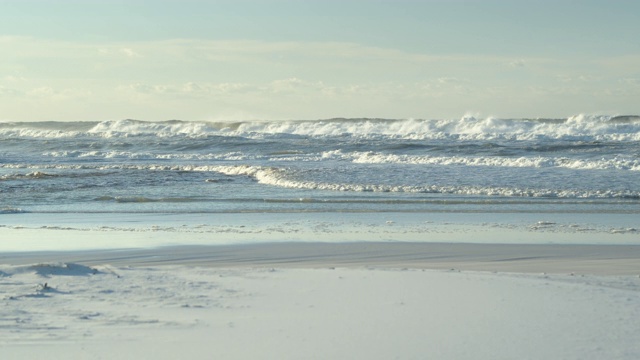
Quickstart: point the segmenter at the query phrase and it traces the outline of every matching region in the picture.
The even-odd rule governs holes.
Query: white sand
[[[340,359],[640,359],[640,264],[637,246],[549,246],[534,247],[457,244],[279,244],[209,247],[184,247],[137,250],[47,253],[15,253],[0,259],[0,302],[0,350],[2,359]]]
[[[48,214],[7,214],[0,226],[0,359],[469,359],[639,359],[640,350],[640,242],[636,215],[566,214],[250,214],[140,215],[70,214],[64,218]]]

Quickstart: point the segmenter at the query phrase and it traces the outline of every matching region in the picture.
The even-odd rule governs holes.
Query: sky
[[[640,114],[640,0],[623,0],[237,0],[233,1],[199,0],[0,0],[0,121],[98,121],[130,118],[149,121],[172,120],[257,120],[322,119],[340,117],[452,119],[464,116],[511,118],[557,118],[580,114]]]

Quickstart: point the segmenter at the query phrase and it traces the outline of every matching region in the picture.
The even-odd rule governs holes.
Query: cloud
[[[50,87],[46,86],[42,86],[42,87],[35,88],[28,91],[27,93],[29,96],[48,97],[54,95],[55,91]]]
[[[292,77],[261,83],[226,82],[220,83],[203,82],[169,83],[152,84],[148,83],[135,83],[118,86],[117,92],[136,97],[142,96],[148,99],[155,98],[159,101],[174,101],[179,98],[184,99],[235,100],[240,101],[254,99],[270,99],[274,101],[297,101],[303,99],[329,100],[334,101],[338,99],[345,101],[357,99],[364,101],[381,101],[441,98],[453,95],[480,93],[483,89],[479,89],[466,79],[448,78],[441,78],[426,82],[417,82],[410,84],[398,82],[374,83],[357,83],[343,84]]]
[[[628,78],[624,78],[619,80],[619,84],[620,83],[633,86],[640,86],[640,78],[636,78],[630,77]]]
[[[278,93],[288,93],[290,94],[302,92],[310,92],[329,93],[331,89],[325,86],[323,82],[319,81],[315,82],[302,80],[298,78],[294,77],[292,78],[272,81],[268,86],[271,92]]]
[[[509,63],[509,66],[517,68],[524,67],[526,65],[524,60],[520,59],[519,60],[515,60]]]
[[[24,94],[29,98],[48,101],[64,101],[86,99],[92,96],[92,91],[83,89],[75,88],[63,88],[59,89],[48,86],[43,86],[35,88],[27,90]]]
[[[441,77],[437,79],[437,82],[440,84],[456,84],[467,83],[470,81],[467,79],[462,79],[455,77]]]
[[[21,76],[17,76],[9,75],[3,78],[4,81],[13,83],[17,83],[24,82],[28,81],[27,78]]]
[[[117,51],[119,51],[119,53],[124,55],[125,56],[131,58],[140,57],[142,56],[130,48],[121,48]]]
[[[556,77],[560,82],[567,83],[573,81],[573,77],[572,77],[568,75],[557,75]]]
[[[130,47],[122,47],[122,45],[116,44],[117,45],[106,46],[97,48],[96,53],[100,56],[122,57],[127,58],[138,58],[142,57],[142,55]],[[80,47],[77,48],[80,50]],[[82,46],[83,48],[86,46]]]
[[[640,67],[640,54],[631,54],[633,55],[617,56],[606,56],[600,59],[596,59],[596,63],[609,67],[614,68],[632,69],[637,72]]]
[[[22,92],[16,89],[4,87],[5,86],[0,85],[0,96],[9,97],[13,97],[22,95]]]
[[[26,57],[42,59],[51,58],[67,58],[100,59],[105,56],[119,56],[129,58],[149,57],[157,61],[172,59],[177,61],[252,62],[262,62],[285,63],[315,60],[321,62],[331,59],[339,61],[376,62],[419,63],[425,64],[443,62],[493,63],[510,60],[494,56],[460,55],[438,56],[422,53],[404,51],[392,48],[379,47],[347,42],[308,42],[284,41],[274,42],[250,40],[214,40],[176,39],[132,42],[75,42],[33,38],[2,36],[0,40],[0,45],[9,59],[22,59]],[[524,60],[515,60],[513,64],[524,64]]]
[[[47,115],[47,106],[41,106],[44,100],[56,101],[60,108],[87,108],[83,118],[92,118],[90,111],[102,114],[121,114],[125,117],[159,116],[192,118],[215,109],[258,114],[274,114],[278,117],[312,117],[361,115],[380,116],[395,114],[419,117],[424,109],[428,117],[446,117],[445,113],[459,115],[465,108],[491,112],[520,111],[517,107],[539,105],[550,116],[566,113],[562,105],[568,101],[583,104],[602,102],[606,105],[607,99],[593,99],[600,89],[637,89],[640,64],[637,57],[583,61],[534,57],[518,58],[472,54],[434,55],[348,42],[325,42],[175,39],[151,41],[91,41],[77,42],[0,36],[0,81],[0,94],[27,99],[30,113]],[[0,99],[4,108],[12,105],[12,117],[17,119],[27,106],[17,106],[13,100]],[[537,116],[541,113],[519,113],[520,116]],[[526,71],[513,71],[508,68],[526,68]],[[73,99],[87,99],[82,105]],[[550,97],[557,101],[548,106]]]
[[[576,78],[580,81],[585,82],[591,82],[600,80],[601,78],[597,76],[591,75],[580,75]]]
[[[603,79],[602,77],[591,75],[586,74],[574,75],[560,74],[562,75],[557,75],[556,77],[560,82],[567,83],[572,83],[570,82],[579,83],[585,83],[602,81]]]
[[[134,83],[117,87],[119,91],[126,91],[135,93],[141,95],[168,96],[180,95],[183,96],[200,97],[255,94],[268,95],[288,95],[321,94],[330,95],[336,90],[336,86],[329,86],[321,81],[309,81],[293,77],[294,78],[279,79],[266,83],[253,83],[255,84],[226,82],[218,83],[202,82],[198,83],[194,82],[153,84],[139,83]]]
[[[136,83],[118,86],[116,90],[119,93],[124,93],[132,95],[144,96],[162,98],[172,98],[178,96],[195,98],[210,97],[233,94],[245,94],[249,92],[254,92],[259,90],[258,85],[250,85],[239,83],[205,83],[188,82],[184,83],[162,83],[158,84]]]

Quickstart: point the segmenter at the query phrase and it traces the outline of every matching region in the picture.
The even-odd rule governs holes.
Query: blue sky
[[[467,114],[502,117],[563,117],[581,113],[637,114],[640,95],[640,1],[614,1],[430,0],[256,1],[134,0],[90,1],[4,1],[0,2],[0,121],[59,120],[99,120],[133,118],[145,120],[306,119],[338,117],[457,118]]]

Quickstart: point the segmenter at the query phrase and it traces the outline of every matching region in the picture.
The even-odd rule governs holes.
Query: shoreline
[[[144,266],[185,265],[195,267],[230,268],[361,268],[365,267],[380,268],[451,269],[471,271],[609,275],[640,275],[640,245],[533,244],[422,243],[410,242],[355,242],[333,243],[309,242],[302,243],[280,242],[230,245],[185,245],[130,249],[81,250],[12,252],[0,255],[0,264],[17,265],[40,263],[77,263],[89,266],[101,265],[122,266]]]

